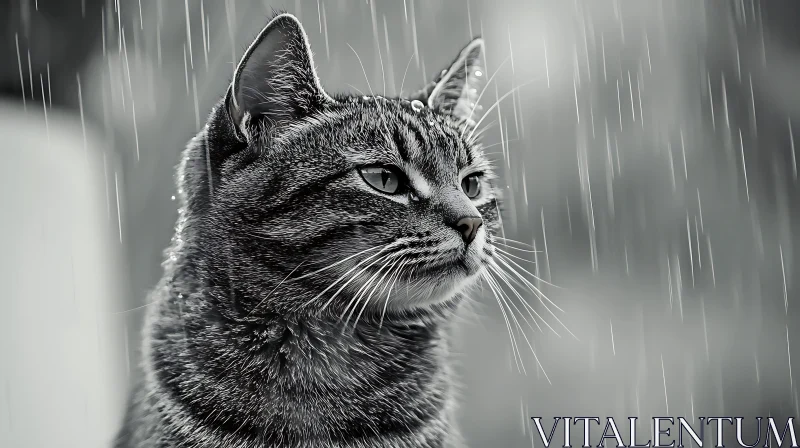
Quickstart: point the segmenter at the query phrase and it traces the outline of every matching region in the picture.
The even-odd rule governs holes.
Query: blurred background
[[[455,356],[462,381],[461,423],[471,447],[522,447],[540,443],[531,431],[529,416],[616,416],[773,416],[781,418],[798,415],[797,359],[791,349],[799,343],[800,203],[796,142],[800,137],[800,2],[789,0],[488,0],[269,0],[3,0],[0,16],[0,211],[0,301],[0,447],[107,447],[121,416],[129,384],[136,379],[140,330],[148,293],[161,276],[162,252],[170,240],[177,213],[174,173],[181,152],[227,87],[236,61],[276,8],[299,16],[310,38],[321,79],[329,91],[407,93],[422,86],[451,61],[473,34],[486,37],[488,73],[495,76],[482,100],[486,108],[511,91],[484,119],[484,142],[500,170],[505,199],[503,223],[518,265],[556,306],[516,287],[542,317],[532,327],[524,323],[519,298],[508,288],[506,299],[521,325],[506,324],[498,301],[488,290],[476,296],[457,333]]]

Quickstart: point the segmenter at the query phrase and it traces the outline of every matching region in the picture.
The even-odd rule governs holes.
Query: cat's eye
[[[471,199],[476,198],[480,194],[481,188],[480,175],[481,174],[478,173],[467,176],[462,180],[461,185],[463,192]]]
[[[366,166],[359,168],[359,172],[366,183],[377,190],[387,194],[396,194],[402,191],[403,187],[404,177],[398,168],[393,166]]]

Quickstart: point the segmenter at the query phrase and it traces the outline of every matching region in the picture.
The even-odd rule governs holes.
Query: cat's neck
[[[451,412],[453,407],[451,392],[452,375],[448,364],[447,321],[442,313],[395,320],[391,315],[386,320],[363,319],[348,326],[334,314],[273,314],[266,310],[256,316],[235,310],[236,294],[217,288],[181,292],[164,283],[158,308],[150,318],[146,351],[150,392],[175,404],[174,411],[210,430],[234,433],[245,442],[256,440],[278,443],[293,440],[316,440],[315,446],[406,446],[449,446],[446,441],[455,436]],[[171,430],[182,431],[192,425],[175,425]],[[418,440],[428,440],[425,445],[419,445]]]

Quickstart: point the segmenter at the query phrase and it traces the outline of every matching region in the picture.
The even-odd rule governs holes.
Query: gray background
[[[535,332],[516,314],[539,360],[511,322],[520,351],[516,356],[498,303],[490,293],[475,295],[456,337],[456,356],[462,381],[462,426],[472,447],[531,445],[530,416],[655,416],[797,416],[799,402],[790,349],[798,343],[798,166],[791,149],[800,132],[800,39],[794,28],[800,19],[797,2],[624,0],[428,1],[177,1],[63,2],[56,13],[52,2],[7,1],[3,63],[4,101],[2,186],[4,310],[0,404],[0,446],[85,446],[61,432],[36,430],[55,421],[79,435],[79,425],[95,428],[97,447],[112,432],[129,382],[134,380],[139,332],[147,294],[161,275],[160,263],[176,218],[174,171],[181,149],[198,130],[229,81],[236,60],[276,7],[298,15],[310,38],[323,84],[331,91],[397,93],[418,88],[451,61],[473,34],[486,37],[489,74],[498,73],[483,99],[485,108],[516,87],[486,118],[484,140],[501,171],[505,196],[504,231],[514,246],[539,253],[512,250],[519,264],[547,282],[532,279],[561,310],[550,314],[530,291],[520,291],[543,318]],[[87,310],[88,324],[71,314],[77,309]],[[72,52],[88,54],[85,61],[68,57]],[[81,237],[75,229],[98,229]],[[66,297],[84,297],[81,307]],[[509,288],[508,299],[523,309]]]

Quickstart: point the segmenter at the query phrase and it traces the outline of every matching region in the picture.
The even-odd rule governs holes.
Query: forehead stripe
[[[413,135],[416,141],[416,146],[419,150],[424,151],[428,146],[428,141],[425,137],[424,133],[420,131],[420,130],[414,120],[408,120],[406,123],[407,128]]]
[[[399,127],[395,127],[392,133],[393,141],[399,154],[401,158],[404,162],[409,162],[410,160],[408,153],[408,147],[409,145],[405,138],[404,134]]]

